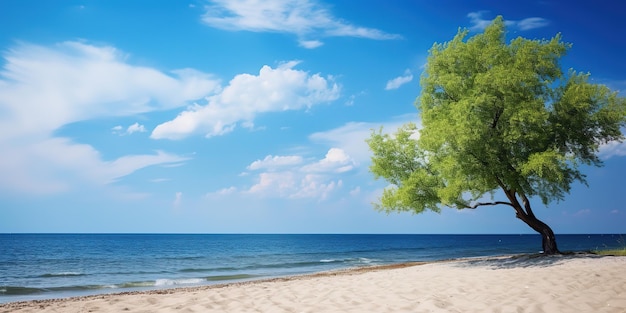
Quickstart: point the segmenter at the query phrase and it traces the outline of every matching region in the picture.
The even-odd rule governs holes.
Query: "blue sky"
[[[618,1],[407,1],[399,0],[281,1],[48,1],[6,0],[0,2],[0,186],[0,232],[146,232],[169,233],[532,233],[507,206],[487,207],[469,211],[443,210],[441,214],[383,214],[371,207],[387,183],[374,180],[368,170],[370,154],[364,141],[372,130],[384,126],[390,132],[405,122],[420,122],[414,103],[420,92],[419,79],[431,45],[450,40],[460,27],[479,33],[497,14],[505,16],[509,37],[550,38],[558,33],[574,45],[562,62],[563,67],[592,73],[592,79],[626,95],[625,5]],[[575,184],[566,200],[546,207],[534,198],[535,213],[558,233],[626,233],[626,196],[623,177],[626,172],[626,144],[612,143],[600,149],[606,167],[586,169],[589,186]]]

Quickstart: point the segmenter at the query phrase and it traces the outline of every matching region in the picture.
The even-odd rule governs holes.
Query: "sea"
[[[541,238],[537,235],[441,235],[293,234],[0,234],[0,303],[80,296],[97,294],[219,284],[304,274],[348,268],[418,261],[428,261],[501,255],[540,253]],[[586,251],[609,248],[623,248],[626,235],[578,235],[556,235],[560,251]]]

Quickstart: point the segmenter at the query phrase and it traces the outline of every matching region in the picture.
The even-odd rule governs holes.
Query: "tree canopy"
[[[581,165],[603,165],[597,154],[600,144],[625,139],[620,129],[626,125],[626,100],[604,85],[591,83],[589,74],[562,70],[559,61],[571,47],[557,35],[549,40],[534,40],[518,37],[507,43],[504,19],[499,16],[481,33],[468,38],[469,30],[460,30],[452,40],[443,44],[437,43],[431,48],[421,83],[422,90],[417,102],[422,128],[410,123],[400,128],[395,135],[384,134],[382,130],[374,131],[367,141],[373,154],[370,170],[376,178],[385,178],[390,184],[375,207],[385,211],[409,211],[420,213],[426,210],[438,211],[444,206],[462,209],[501,204],[513,207],[517,216],[538,231],[543,227],[528,223],[535,219],[528,198],[539,197],[545,204],[564,199],[574,181],[585,182],[585,176],[580,169]],[[507,198],[500,201],[476,202],[501,189]]]

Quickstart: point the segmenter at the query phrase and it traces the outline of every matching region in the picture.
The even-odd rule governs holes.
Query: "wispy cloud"
[[[518,21],[512,21],[516,27],[523,31],[547,26],[550,22],[546,19],[538,17],[532,17],[530,18],[526,18],[522,20]]]
[[[181,139],[193,134],[201,133],[208,137],[222,135],[233,131],[239,122],[246,124],[252,122],[257,114],[265,112],[272,112],[303,109],[309,108],[315,105],[336,100],[340,93],[340,88],[330,76],[325,78],[317,74],[311,74],[293,68],[300,62],[292,61],[281,64],[275,68],[268,66],[263,66],[258,75],[244,74],[237,75],[221,92],[206,98],[206,105],[196,104],[181,113],[173,120],[160,124],[153,130],[151,138],[158,139]]]
[[[192,100],[201,98],[219,86],[219,82],[208,75],[191,69],[182,70],[169,74],[147,67],[136,66],[128,63],[130,56],[110,46],[97,46],[79,42],[65,42],[50,46],[20,43],[3,52],[4,65],[0,75],[0,137],[0,150],[5,151],[0,161],[0,189],[28,192],[58,192],[86,182],[97,184],[107,184],[147,166],[181,162],[189,158],[163,152],[122,156],[113,160],[106,160],[89,144],[77,143],[69,139],[56,137],[55,131],[69,123],[105,117],[128,116],[140,113],[173,108],[184,105]],[[144,127],[137,123],[126,128],[125,133],[141,132]]]
[[[523,31],[544,27],[551,23],[547,19],[539,17],[530,17],[520,20],[505,20],[505,24],[510,27]],[[467,16],[470,20],[471,26],[468,28],[473,31],[481,31],[485,29],[492,21],[491,19],[484,19],[483,16],[489,11],[479,11],[475,12],[470,12]]]
[[[413,80],[413,76],[410,70],[406,69],[403,75],[395,78],[388,81],[386,85],[385,90],[391,90],[400,88],[401,86],[410,82]]]
[[[202,21],[209,26],[227,30],[236,31],[241,30],[257,32],[269,32],[290,33],[297,36],[300,46],[310,49],[320,47],[323,43],[318,39],[325,37],[358,37],[379,40],[396,39],[402,37],[395,34],[390,34],[377,29],[357,26],[335,17],[326,7],[314,0],[301,0],[297,1],[283,0],[269,0],[265,1],[247,0],[213,0],[206,6]]]

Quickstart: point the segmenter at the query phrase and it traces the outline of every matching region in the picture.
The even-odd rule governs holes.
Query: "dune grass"
[[[626,248],[622,248],[624,249],[614,249],[598,250],[594,251],[595,254],[602,255],[622,256],[626,256]]]
[[[610,249],[607,248],[603,249],[597,249],[593,252],[596,254],[601,255],[622,256],[626,256],[626,240],[621,234],[619,239],[617,239],[617,243],[619,244],[618,248],[614,248]]]

